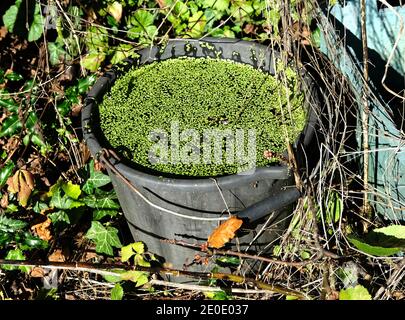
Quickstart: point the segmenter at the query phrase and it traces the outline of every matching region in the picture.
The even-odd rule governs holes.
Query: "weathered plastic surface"
[[[222,177],[197,179],[165,177],[154,175],[137,170],[127,163],[116,163],[116,167],[147,198],[158,206],[183,214],[194,217],[216,218],[226,215],[227,206],[234,214],[270,196],[284,192],[284,188],[294,186],[293,180],[287,167],[283,166],[264,168],[258,168],[252,175],[231,175]],[[219,221],[201,221],[181,218],[150,206],[122,182],[120,178],[110,172],[109,173],[134,239],[145,242],[150,251],[162,257],[175,268],[181,268],[186,264],[190,264],[198,251],[166,243],[161,239],[175,239],[193,243],[203,243],[218,225]],[[250,42],[236,40],[208,39],[203,41],[191,40],[171,40],[163,51],[156,48],[142,50],[140,59],[131,61],[131,65],[141,65],[153,61],[182,56],[204,57],[209,56],[237,60],[274,73],[272,66],[273,53],[263,46]],[[247,249],[260,253],[269,249],[271,244],[286,228],[291,206],[273,212],[273,213],[251,225],[244,226],[238,246],[241,251]],[[86,141],[93,155],[97,155],[104,144],[97,120],[97,101],[101,101],[104,94],[111,86],[116,77],[116,72],[109,72],[99,80],[89,94],[82,115],[82,123]],[[312,139],[315,123],[312,117],[303,135],[297,143],[297,147],[308,145]],[[190,266],[187,270],[202,271],[209,271],[210,266]],[[255,238],[262,227],[266,230]],[[315,96],[311,94],[309,99],[314,100]]]
[[[370,103],[371,113],[369,127],[370,153],[369,182],[375,188],[370,198],[378,214],[390,220],[405,220],[405,160],[403,107],[387,103],[388,99],[384,96],[387,92],[381,84],[385,70],[385,66],[389,61],[389,67],[385,82],[389,88],[404,89],[405,63],[405,29],[401,34],[401,28],[405,21],[405,7],[396,6],[392,9],[377,6],[378,0],[366,0],[366,20],[371,89],[375,97],[370,97]],[[349,80],[352,85],[358,101],[359,110],[363,110],[361,95],[363,91],[362,72],[362,55],[360,1],[356,0],[346,0],[343,6],[338,4],[332,7],[328,14],[328,18],[324,17],[322,25],[321,50],[330,58]],[[362,146],[361,120],[359,115],[357,130],[358,145]]]

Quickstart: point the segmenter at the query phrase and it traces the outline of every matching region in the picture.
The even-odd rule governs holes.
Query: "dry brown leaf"
[[[31,229],[32,230],[37,234],[37,236],[43,240],[48,241],[52,239],[51,230],[50,231],[51,222],[50,218],[43,216],[47,219],[44,221],[39,223],[32,226]]]
[[[7,208],[7,207],[9,203],[8,198],[8,194],[6,193],[4,194],[3,195],[0,201],[0,207],[5,208],[3,209]]]
[[[222,247],[230,240],[235,236],[235,232],[242,226],[243,221],[232,215],[229,219],[219,225],[211,234],[208,239],[208,244],[209,246],[217,249]]]
[[[31,193],[34,189],[34,180],[32,174],[26,170],[20,169],[15,173],[13,177],[10,177],[7,181],[8,191],[13,193],[18,194],[18,200],[20,204],[24,207],[27,205],[29,197],[30,197]]]
[[[160,8],[163,8],[167,6],[166,1],[167,0],[156,0],[156,1]]]
[[[8,32],[6,27],[4,26],[3,25],[0,29],[0,40],[6,37],[6,36]]]
[[[84,261],[88,261],[92,259],[97,258],[98,256],[95,252],[87,251],[84,256]]]
[[[45,276],[45,272],[43,268],[39,267],[33,267],[30,273],[30,275],[31,277],[42,278]]]
[[[66,258],[61,249],[56,249],[52,254],[48,256],[48,260],[51,262],[65,262],[66,260]]]
[[[247,23],[243,30],[246,34],[248,34],[253,33],[253,34],[255,33],[255,29],[254,25]]]

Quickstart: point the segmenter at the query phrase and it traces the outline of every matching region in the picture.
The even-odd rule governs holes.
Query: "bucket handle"
[[[260,219],[264,217],[270,213],[270,212],[279,210],[288,205],[293,203],[299,199],[301,195],[300,191],[296,187],[292,187],[278,193],[269,197],[250,206],[238,212],[236,215],[238,218],[246,220],[251,223]]]

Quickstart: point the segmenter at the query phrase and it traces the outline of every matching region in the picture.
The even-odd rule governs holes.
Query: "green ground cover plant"
[[[173,135],[173,122],[178,122],[179,131],[194,129],[203,136],[204,130],[209,129],[230,130],[245,129],[245,142],[247,138],[247,130],[252,129],[256,130],[256,166],[264,166],[278,162],[282,153],[286,149],[285,128],[291,141],[295,140],[305,126],[306,114],[303,105],[303,97],[300,93],[292,70],[288,70],[288,89],[273,76],[247,65],[226,60],[203,58],[178,58],[150,64],[131,70],[117,81],[100,106],[101,127],[110,144],[128,158],[140,165],[162,172],[192,176],[211,176],[237,173],[241,164],[228,162],[226,158],[226,144],[223,140],[223,162],[206,164],[197,160],[195,164],[182,162],[152,163],[148,157],[149,153],[156,141],[150,137],[151,130],[164,131]],[[180,148],[189,141],[180,139]],[[247,154],[248,143],[244,143],[244,153]],[[169,142],[169,154],[173,151]]]

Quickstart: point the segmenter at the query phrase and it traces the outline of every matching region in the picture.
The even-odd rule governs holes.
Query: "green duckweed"
[[[164,173],[199,177],[232,174],[246,170],[253,166],[265,166],[280,161],[279,156],[285,151],[285,130],[287,130],[290,141],[294,141],[303,129],[306,122],[306,113],[303,107],[303,95],[299,92],[296,78],[292,70],[286,69],[288,88],[280,84],[273,76],[247,65],[226,60],[205,58],[177,58],[153,63],[132,69],[117,80],[99,107],[101,128],[110,145],[122,155],[137,164]],[[214,142],[207,140],[205,134],[210,130],[233,135],[233,139],[222,139],[219,146],[222,152],[219,159],[214,157]],[[248,154],[248,129],[255,135],[254,163],[236,155]],[[245,133],[241,140],[244,144],[236,144],[237,131]],[[194,138],[185,138],[184,131],[189,130]],[[211,149],[212,153],[206,153]]]

